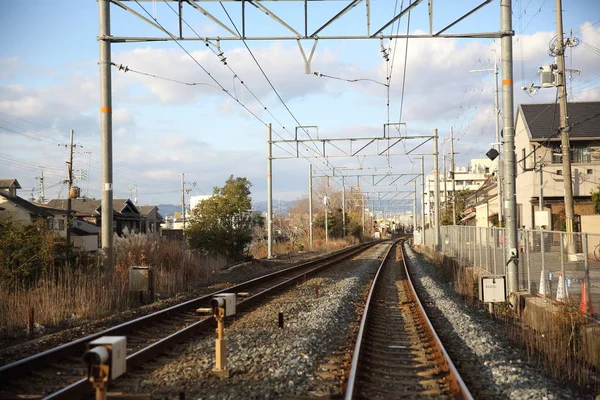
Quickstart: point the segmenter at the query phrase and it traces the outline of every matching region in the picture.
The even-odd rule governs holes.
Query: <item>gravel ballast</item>
[[[385,246],[379,245],[350,260],[318,275],[264,304],[227,325],[225,331],[229,351],[228,366],[232,377],[222,380],[211,373],[214,363],[215,335],[210,335],[174,349],[171,354],[181,354],[164,362],[162,366],[149,373],[133,373],[111,384],[111,391],[147,393],[152,393],[155,398],[171,398],[182,390],[188,399],[269,399],[280,398],[285,395],[306,396],[339,396],[342,392],[343,367],[352,359],[347,349],[352,347],[353,327],[357,319],[357,308],[381,260]],[[284,329],[278,328],[278,315],[281,311],[284,315]]]
[[[454,330],[453,334],[460,339],[452,343],[454,352],[474,355],[478,361],[480,372],[481,385],[494,394],[495,398],[520,400],[531,399],[568,399],[593,398],[593,395],[585,396],[573,389],[563,387],[545,375],[525,359],[519,350],[515,348],[503,334],[502,324],[490,319],[479,309],[466,306],[449,282],[444,282],[439,277],[440,271],[414,252],[409,245],[404,245],[414,284],[419,292],[424,291],[427,295],[428,308],[433,308],[444,316]]]

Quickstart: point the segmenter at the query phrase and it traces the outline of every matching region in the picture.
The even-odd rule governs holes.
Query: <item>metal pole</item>
[[[511,0],[501,0],[501,30],[504,34],[501,39],[502,75],[503,126],[505,171],[504,178],[504,192],[506,197],[505,204],[505,216],[506,222],[504,246],[506,259],[508,260],[508,265],[506,270],[509,295],[518,291],[518,263],[517,240],[516,186],[516,173],[514,138],[514,107],[513,78],[513,60],[512,37],[515,33],[512,29],[512,9]]]
[[[585,313],[590,315],[591,311],[591,304],[590,279],[589,269],[588,248],[588,234],[584,232],[582,240],[583,244],[584,262],[584,285],[586,293],[585,306]]]
[[[425,239],[426,235],[425,234],[425,185],[424,162],[424,156],[420,156],[421,162],[420,164],[421,168],[421,201],[422,205],[421,210],[422,235],[422,245],[424,246],[426,242]]]
[[[539,168],[539,200],[538,205],[539,211],[543,211],[544,207],[543,192],[543,165],[540,157]]]
[[[499,152],[497,175],[498,209],[498,220],[500,225],[503,218],[503,209],[502,202],[503,204],[502,185],[502,177],[503,173],[502,168],[502,161],[501,163],[502,155],[500,141],[500,120],[499,100],[498,77],[498,69],[496,57],[494,63],[495,87],[495,99],[494,103],[495,117],[495,140],[497,148],[498,154]]]
[[[452,200],[453,204],[452,208],[453,218],[453,225],[457,225],[456,216],[456,192],[455,173],[454,154],[455,156],[454,149],[454,142],[453,129],[451,126],[451,163],[452,185]]]
[[[415,179],[413,182],[414,186],[413,205],[413,234],[417,229],[418,222],[417,215],[417,183]]]
[[[346,204],[345,197],[345,181],[343,175],[342,178],[342,189],[343,187],[342,196],[342,217],[343,229],[342,234],[343,232],[343,237],[345,240],[346,234],[346,223],[345,208]]]
[[[434,185],[435,191],[435,206],[434,210],[435,214],[435,229],[434,250],[439,252],[440,240],[440,184],[439,180],[438,139],[438,133],[437,129],[434,129],[434,137],[433,141],[434,151],[434,177],[435,181]]]
[[[309,164],[309,245],[311,250],[313,250],[313,217],[312,196],[312,191],[313,187],[312,180],[312,164]]]
[[[74,132],[71,128],[70,133],[69,158],[68,167],[68,188],[67,207],[66,234],[67,244],[71,244],[71,230],[72,218],[71,220],[72,205],[71,190],[73,182],[73,140]]]
[[[557,75],[557,81],[560,115],[561,144],[562,150],[562,161],[563,171],[565,211],[568,253],[575,254],[575,248],[572,234],[574,231],[573,223],[574,215],[574,206],[572,184],[572,177],[570,152],[569,135],[571,128],[568,123],[567,100],[567,93],[565,79],[564,77],[565,73],[564,49],[563,36],[562,4],[561,0],[556,0],[556,15],[557,37],[556,43],[557,63],[558,68]]]
[[[327,197],[325,197],[325,238],[326,250],[328,250],[328,206]]]
[[[530,250],[529,237],[529,233],[534,231],[529,231],[523,230],[524,240],[527,269],[527,283],[528,281],[527,288],[528,292],[531,293],[531,267]]]
[[[102,162],[101,175],[102,180],[101,209],[102,248],[104,257],[103,262],[105,270],[113,270],[113,191],[112,150],[112,112],[111,83],[111,50],[110,27],[110,0],[98,0],[99,10],[99,23],[100,71],[100,103],[101,153]]]
[[[443,199],[444,199],[443,203],[444,215],[446,215],[448,204],[448,199],[447,180],[446,159],[446,154],[444,150],[443,155],[443,185],[444,195]]]
[[[549,295],[548,294],[546,290],[547,288],[546,284],[547,280],[547,277],[545,267],[545,240],[544,236],[545,236],[543,227],[540,230],[540,241],[541,261],[542,267],[541,274],[541,278],[543,281],[539,283],[538,288],[538,294],[540,291],[540,287],[543,287],[544,295],[545,296]]]
[[[363,193],[362,204],[362,222],[363,232],[363,236],[364,238],[365,230],[365,204],[364,195]]]
[[[268,247],[267,258],[272,258],[272,214],[273,210],[272,199],[272,136],[271,123],[269,122],[267,132],[267,213]]]
[[[185,232],[186,224],[186,217],[185,196],[185,174],[181,172],[181,197],[182,205],[181,203],[182,211],[183,225],[183,229]]]

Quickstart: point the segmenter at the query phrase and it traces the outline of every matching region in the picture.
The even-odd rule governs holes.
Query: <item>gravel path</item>
[[[586,395],[579,393],[574,389],[566,388],[546,376],[535,367],[529,364],[518,349],[513,346],[503,334],[503,325],[497,321],[491,320],[480,310],[466,306],[452,287],[452,283],[439,280],[440,271],[424,260],[422,256],[415,253],[407,244],[405,248],[415,285],[418,291],[422,289],[427,293],[429,306],[442,314],[453,327],[455,336],[461,340],[453,341],[453,352],[474,355],[479,364],[481,384],[496,398],[505,399],[594,399],[592,394]]]
[[[352,353],[346,350],[352,347],[354,328],[359,320],[356,310],[365,293],[383,254],[385,246],[379,245],[329,271],[323,272],[239,318],[225,328],[225,336],[228,341],[230,378],[222,380],[211,374],[214,363],[214,334],[173,349],[172,353],[181,355],[160,362],[162,366],[151,372],[134,372],[112,384],[110,391],[152,393],[155,399],[175,397],[180,391],[185,391],[186,398],[201,399],[276,399],[285,395],[308,396],[339,396],[342,392],[344,370],[351,360]],[[284,330],[278,327],[278,312],[284,312],[285,324]]]

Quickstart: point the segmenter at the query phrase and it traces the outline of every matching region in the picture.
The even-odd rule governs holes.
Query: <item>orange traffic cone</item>
[[[589,310],[589,313],[588,313],[587,308],[588,308],[587,297],[586,283],[586,279],[584,278],[582,282],[581,299],[580,308],[580,312],[584,313],[585,314],[593,314],[595,312],[592,303],[590,298]]]

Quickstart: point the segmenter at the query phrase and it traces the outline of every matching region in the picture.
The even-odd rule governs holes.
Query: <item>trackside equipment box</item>
[[[481,276],[479,284],[479,298],[482,302],[486,303],[495,302],[506,302],[506,279],[505,275],[489,275],[487,276]]]
[[[126,336],[104,336],[89,342],[89,349],[93,348],[97,346],[105,347],[110,352],[110,364],[111,380],[115,379],[126,372]]]

